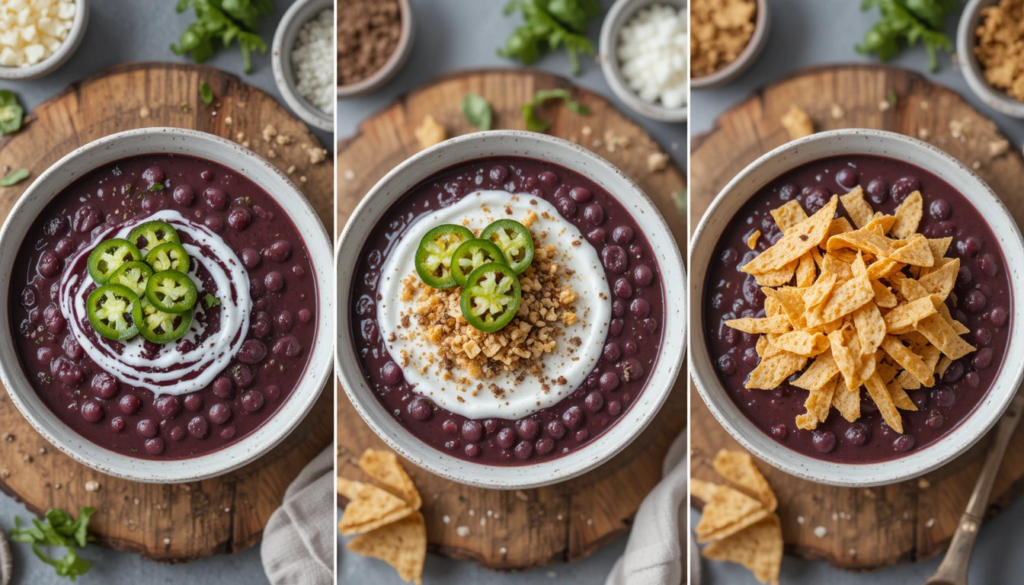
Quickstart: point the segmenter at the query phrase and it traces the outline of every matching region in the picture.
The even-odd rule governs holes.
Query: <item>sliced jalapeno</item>
[[[489,263],[496,263],[505,264],[505,257],[499,247],[489,240],[477,239],[472,239],[461,244],[453,254],[451,262],[451,274],[459,286],[465,286],[469,274],[482,265]]]
[[[469,324],[480,331],[488,333],[498,331],[507,325],[517,313],[521,298],[521,290],[518,278],[509,266],[499,263],[489,263],[476,268],[468,277],[460,299],[460,306],[464,317]]]
[[[162,344],[176,341],[185,335],[188,331],[193,319],[193,310],[188,310],[182,313],[169,313],[161,311],[146,298],[142,298],[135,306],[133,316],[139,332],[144,338],[154,343]]]
[[[140,299],[132,290],[125,286],[116,284],[106,284],[93,290],[87,298],[87,315],[91,325],[102,337],[117,341],[123,341],[134,337],[138,332],[137,323],[133,312],[139,307]]]
[[[432,288],[445,289],[454,287],[457,283],[451,273],[451,258],[458,247],[464,242],[474,238],[473,233],[468,229],[462,226],[450,224],[445,224],[434,228],[427,232],[420,242],[415,255],[415,267],[422,281]]]
[[[174,270],[180,272],[187,273],[189,268],[189,257],[186,251],[180,244],[173,242],[166,242],[153,248],[146,254],[145,261],[148,264],[157,272],[169,270]]]
[[[188,275],[174,270],[165,270],[154,274],[148,279],[145,296],[160,311],[168,313],[182,313],[191,309],[196,303],[198,296],[197,289]]]
[[[108,280],[108,284],[116,284],[124,286],[130,289],[137,295],[141,297],[145,295],[146,287],[149,278],[153,275],[154,271],[150,266],[143,262],[137,261],[132,261],[124,264],[113,273]]]
[[[87,261],[88,273],[99,286],[105,284],[113,273],[125,263],[142,260],[142,255],[137,247],[127,240],[115,238],[101,242],[90,254]]]
[[[161,221],[149,221],[140,225],[130,232],[128,240],[142,251],[143,254],[148,254],[149,251],[158,246],[167,242],[180,243],[180,237],[174,229],[169,223]]]
[[[506,262],[515,274],[520,274],[528,268],[532,262],[534,254],[534,245],[531,233],[525,226],[516,221],[508,219],[500,219],[487,226],[481,233],[481,239],[490,240],[504,253]]]

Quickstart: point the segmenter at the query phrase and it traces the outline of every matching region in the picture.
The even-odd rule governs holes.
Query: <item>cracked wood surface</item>
[[[131,482],[104,475],[78,463],[47,443],[20,414],[4,389],[0,389],[0,426],[6,438],[0,442],[0,490],[22,502],[37,515],[52,507],[74,511],[88,504],[98,509],[89,526],[100,544],[119,550],[138,552],[148,559],[166,562],[181,562],[243,550],[259,542],[270,515],[280,506],[286,488],[308,462],[330,443],[333,431],[330,414],[331,392],[323,392],[309,415],[293,433],[267,455],[241,469],[218,478],[179,485],[157,485]],[[142,127],[171,126],[200,130],[233,139],[242,131],[254,151],[266,158],[270,146],[258,139],[268,123],[295,140],[291,147],[276,146],[276,157],[268,159],[282,169],[297,166],[292,178],[310,200],[325,225],[330,225],[333,209],[333,168],[329,160],[314,166],[300,145],[321,146],[312,132],[269,95],[242,82],[239,78],[208,67],[170,63],[133,63],[109,69],[81,81],[34,109],[20,132],[0,139],[0,167],[27,168],[33,173],[28,180],[12,188],[0,189],[0,221],[7,216],[13,205],[32,181],[59,159],[81,145],[113,133]],[[206,80],[216,97],[210,106],[201,101],[199,87]],[[84,490],[88,481],[98,482],[99,491]]]
[[[432,475],[406,462],[406,467],[421,492],[430,551],[452,558],[473,560],[491,569],[517,571],[583,558],[626,532],[642,499],[660,479],[662,461],[671,442],[686,425],[685,367],[674,389],[654,421],[635,442],[608,463],[583,476],[555,486],[523,491],[488,490],[460,485]],[[524,69],[455,72],[416,89],[361,124],[356,135],[338,143],[338,199],[336,228],[338,235],[355,206],[381,177],[420,149],[413,132],[428,113],[446,128],[449,137],[474,131],[459,109],[466,92],[478,92],[492,104],[495,128],[523,129],[521,107],[539,89],[566,88],[591,109],[592,115],[583,118],[553,104],[544,108],[542,116],[552,121],[550,134],[578,141],[612,162],[641,186],[665,216],[685,256],[685,216],[676,209],[671,195],[685,187],[685,176],[674,164],[659,173],[647,169],[647,155],[659,148],[642,129],[619,112],[605,98],[574,86],[565,79]],[[338,392],[339,475],[365,481],[355,462],[366,447],[387,448],[360,418],[339,385]],[[606,142],[605,131],[630,138],[630,147],[609,152],[606,145],[593,146],[594,139]],[[456,533],[459,526],[469,527],[469,536],[462,538]],[[590,126],[591,136],[585,137],[584,126]]]

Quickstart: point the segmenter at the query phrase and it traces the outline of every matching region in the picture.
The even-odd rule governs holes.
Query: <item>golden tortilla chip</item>
[[[816,265],[812,256],[809,252],[800,258],[796,271],[796,286],[799,288],[806,288],[813,285],[817,276]]]
[[[829,272],[823,272],[815,283],[811,286],[805,289],[803,293],[803,303],[805,307],[813,307],[822,304],[827,300],[837,282],[838,278],[836,274]]]
[[[787,351],[799,356],[812,357],[819,355],[828,349],[828,339],[820,333],[811,333],[804,331],[792,331],[779,335],[777,339],[772,340],[773,344]]]
[[[808,136],[814,133],[813,122],[807,113],[795,105],[791,105],[790,109],[781,119],[781,124],[788,132],[791,140],[795,140],[802,137]]]
[[[886,336],[881,345],[882,349],[902,367],[906,370],[923,385],[930,388],[934,385],[933,368],[929,368],[921,358],[921,357],[914,353],[893,336]]]
[[[777,315],[772,317],[758,318],[745,318],[729,320],[724,323],[729,327],[747,333],[753,334],[770,333],[784,333],[790,330],[790,324],[788,318],[783,315]]]
[[[945,300],[952,291],[957,278],[960,265],[960,259],[946,259],[948,261],[926,275],[921,277],[918,282],[933,295],[937,295],[940,300]]]
[[[862,228],[870,222],[874,216],[874,212],[870,205],[864,200],[862,187],[858,186],[856,188],[840,198],[844,208],[850,216],[854,223],[858,228]]]
[[[796,423],[798,428],[806,430],[814,430],[818,424],[826,421],[832,404],[835,391],[837,386],[843,383],[838,374],[830,382],[817,389],[811,390],[805,403],[806,413],[797,416]]]
[[[840,217],[832,220],[825,237],[819,245],[820,249],[825,249],[828,241],[831,237],[842,234],[854,231],[854,228],[846,218]]]
[[[935,366],[935,372],[937,377],[941,378],[945,372],[952,363],[952,360],[945,356],[942,356]]]
[[[745,522],[750,522],[750,517],[759,513],[768,513],[760,501],[732,488],[691,479],[691,494],[705,502],[701,518],[695,529],[700,544],[715,539],[715,534],[722,538],[741,529],[732,530]]]
[[[859,337],[861,354],[874,353],[879,347],[886,334],[886,323],[876,305],[872,302],[868,302],[852,313],[855,328]]]
[[[833,196],[829,203],[825,205],[807,220],[795,226],[772,246],[743,266],[741,270],[749,274],[760,274],[778,269],[795,260],[816,246],[824,237],[834,215],[837,206],[838,198]]]
[[[760,230],[755,230],[746,241],[747,245],[750,250],[754,250],[756,246],[758,240],[761,234]]]
[[[914,301],[931,294],[917,280],[909,278],[899,272],[890,275],[887,280],[906,301]]]
[[[853,277],[853,272],[850,263],[841,260],[836,253],[828,253],[823,260],[823,271],[837,276],[837,283],[841,283],[846,281]]]
[[[893,403],[898,409],[902,410],[917,411],[918,409],[912,400],[900,386],[898,382],[892,381],[892,382],[885,384]]]
[[[896,261],[889,258],[881,258],[870,266],[868,269],[868,276],[874,280],[885,278],[897,271],[901,270],[904,265]]]
[[[917,323],[915,329],[927,338],[931,344],[952,360],[958,359],[977,350],[961,338],[949,323],[940,315],[932,315]]]
[[[865,385],[872,399],[878,407],[886,423],[899,434],[903,434],[902,418],[898,411],[888,390],[882,382],[877,373],[870,377],[865,381]]]
[[[338,526],[340,533],[345,536],[365,533],[410,515],[415,511],[403,500],[375,486],[347,480],[339,477],[337,481],[337,492],[350,500]]]
[[[916,233],[920,222],[923,216],[923,200],[921,195],[917,190],[911,194],[900,204],[895,213],[896,220],[891,230],[891,234],[894,238],[901,239],[907,238]]]
[[[937,312],[934,305],[929,297],[925,297],[909,303],[899,304],[885,315],[884,320],[888,331],[890,332],[910,327],[911,328],[924,318]]]
[[[850,331],[841,329],[829,334],[830,347],[835,362],[841,373],[846,384],[851,390],[859,388],[863,381],[858,377],[859,363],[859,347],[853,348],[853,344],[859,345],[859,341]]]
[[[411,507],[418,510],[422,504],[422,499],[413,482],[400,463],[396,454],[388,451],[380,451],[368,448],[359,459],[358,465],[367,475],[381,483],[386,490],[406,501]]]
[[[751,456],[746,453],[722,449],[717,453],[712,465],[717,473],[737,486],[745,493],[754,497],[760,501],[767,510],[774,511],[777,507],[777,499],[765,478],[755,465]]]
[[[751,373],[744,388],[751,389],[773,390],[794,373],[801,370],[806,364],[808,358],[786,352],[763,359]]]
[[[778,585],[784,546],[780,522],[777,515],[772,515],[732,536],[710,544],[704,548],[701,554],[705,559],[737,563],[749,569],[760,583],[768,585]]]
[[[778,287],[787,284],[792,280],[799,261],[795,260],[778,269],[755,275],[755,280],[760,287]]]
[[[860,406],[861,402],[859,386],[855,389],[850,389],[844,378],[839,378],[833,396],[832,406],[836,407],[842,417],[849,422],[853,422],[859,419],[861,414]]]
[[[874,291],[866,274],[852,278],[834,288],[827,301],[822,305],[823,309],[818,319],[811,319],[809,314],[807,320],[808,326],[814,326],[830,322],[849,314],[874,299]]]
[[[400,578],[404,581],[422,585],[422,576],[427,546],[426,528],[423,516],[417,511],[406,517],[357,537],[345,545],[349,551],[365,556],[381,559],[396,569]]]
[[[789,323],[794,327],[798,329],[805,329],[805,307],[803,303],[802,289],[783,287],[785,288],[774,289],[766,288],[761,290],[767,297],[777,302],[782,309]]]
[[[780,230],[784,233],[792,227],[808,219],[807,213],[796,199],[788,201],[785,205],[775,209],[770,212]]]
[[[949,247],[952,241],[953,237],[943,237],[945,238],[929,239],[928,241],[931,252],[936,263],[945,257],[945,254]]]
[[[924,266],[928,267],[933,266],[935,262],[930,249],[927,238],[920,234],[915,234],[906,240],[901,240],[901,242],[906,242],[906,244],[892,251],[888,256],[892,259],[902,263],[914,266]]]
[[[900,384],[900,387],[906,390],[918,390],[922,387],[920,382],[907,370],[903,370],[896,376],[895,383]]]
[[[874,291],[874,302],[878,307],[887,308],[893,308],[897,306],[898,300],[889,288],[878,280],[871,280],[871,285]]]
[[[832,355],[831,351],[827,351],[817,357],[811,365],[797,380],[792,383],[793,386],[810,391],[821,388],[833,380],[840,371]]]

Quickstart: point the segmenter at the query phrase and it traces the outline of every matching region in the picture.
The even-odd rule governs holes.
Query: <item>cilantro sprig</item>
[[[32,519],[32,527],[21,528],[19,517],[15,517],[15,528],[10,531],[11,539],[16,542],[30,544],[34,553],[41,561],[54,567],[58,577],[68,577],[73,583],[78,576],[84,575],[92,566],[92,562],[79,557],[75,547],[81,548],[94,539],[88,533],[89,520],[95,512],[94,507],[87,506],[79,508],[77,519],[73,519],[69,513],[58,509],[51,509],[46,512],[43,521]],[[67,549],[66,555],[58,559],[50,557],[40,547],[43,546],[63,547]]]
[[[23,120],[24,110],[14,93],[8,90],[0,90],[0,136],[11,134],[20,130]]]
[[[953,48],[951,41],[943,32],[946,17],[958,10],[957,0],[863,0],[861,8],[864,12],[877,5],[883,19],[875,24],[865,35],[863,43],[856,46],[857,51],[865,54],[874,53],[881,61],[887,61],[895,57],[905,48],[922,42],[928,54],[930,70],[934,73],[938,70],[937,50],[952,52]]]
[[[570,92],[565,89],[550,89],[546,90],[540,90],[536,92],[532,101],[522,105],[522,111],[526,129],[533,132],[545,132],[551,125],[550,121],[538,117],[536,109],[549,100],[562,100],[569,110],[579,115],[586,116],[590,115],[590,111],[584,104],[572,100]]]
[[[229,48],[233,41],[237,41],[242,53],[245,73],[249,73],[252,69],[251,52],[267,53],[268,48],[265,42],[259,35],[260,19],[273,13],[274,9],[273,0],[179,0],[176,9],[179,14],[193,7],[197,21],[192,23],[180,37],[178,44],[170,46],[175,55],[190,54],[195,62],[200,63],[209,59],[221,48]]]
[[[524,65],[534,64],[546,53],[565,46],[574,76],[580,73],[579,54],[594,55],[595,49],[586,36],[589,21],[601,14],[601,8],[597,0],[512,0],[504,7],[504,13],[507,17],[517,11],[522,13],[524,21],[507,40],[505,46],[498,50],[499,56],[518,60]]]

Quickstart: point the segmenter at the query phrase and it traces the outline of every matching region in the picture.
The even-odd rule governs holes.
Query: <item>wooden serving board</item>
[[[794,103],[813,118],[816,131],[855,127],[883,129],[921,138],[952,154],[975,169],[1003,199],[1019,224],[1024,220],[1024,160],[1017,145],[1010,145],[1008,153],[993,157],[988,145],[1003,138],[994,123],[951,91],[914,73],[893,67],[870,65],[803,69],[754,93],[749,99],[721,115],[710,132],[692,139],[692,227],[726,183],[757,157],[790,140],[779,120]],[[902,562],[917,562],[945,551],[979,474],[988,437],[968,453],[924,478],[881,488],[849,489],[819,485],[794,478],[761,462],[757,462],[778,495],[787,552],[809,559],[823,559],[841,568],[866,571]],[[719,448],[742,449],[713,418],[696,389],[692,388],[692,475],[697,478],[721,482],[710,466]],[[1024,488],[1024,426],[1011,442],[990,500],[989,517],[1014,501]],[[883,109],[891,90],[897,97],[897,105]],[[823,538],[816,537],[813,530],[822,526],[828,531]],[[953,133],[950,123],[964,130]]]
[[[671,395],[653,424],[631,445],[609,463],[581,477],[552,487],[522,491],[500,491],[467,487],[440,478],[407,463],[407,467],[423,497],[430,551],[453,558],[472,559],[489,568],[516,571],[582,558],[626,532],[643,497],[660,481],[662,460],[672,440],[684,429],[686,417],[685,369]],[[362,197],[386,172],[420,150],[413,131],[429,113],[453,136],[475,131],[464,119],[460,106],[466,92],[478,92],[490,102],[495,114],[494,128],[522,129],[521,107],[540,89],[567,88],[593,112],[584,118],[562,107],[546,106],[544,116],[553,122],[550,133],[591,147],[635,180],[656,203],[685,252],[685,217],[675,206],[672,195],[684,188],[685,176],[674,164],[659,172],[647,171],[647,154],[660,149],[642,129],[615,109],[606,99],[574,86],[566,79],[525,69],[462,72],[436,80],[399,99],[395,104],[362,123],[356,136],[339,143],[337,225],[338,232]],[[360,418],[339,385],[338,410],[339,474],[356,480],[362,476],[355,462],[366,447],[387,448]],[[593,140],[605,140],[605,131],[630,138],[630,147],[609,152],[605,145],[594,146]],[[461,526],[469,527],[469,537],[459,537],[456,530]],[[584,126],[591,127],[590,137],[584,140]],[[685,135],[681,127],[679,144],[685,144]]]
[[[22,416],[4,390],[0,388],[0,490],[25,503],[34,514],[54,507],[76,512],[80,506],[90,505],[98,509],[89,526],[99,543],[120,550],[140,552],[147,559],[169,562],[184,562],[203,557],[239,551],[258,543],[269,516],[281,503],[286,488],[306,464],[330,443],[333,431],[330,409],[331,393],[324,391],[308,418],[283,443],[261,459],[237,471],[215,479],[182,485],[156,485],[131,482],[104,475],[72,460],[47,443]],[[296,165],[292,178],[310,200],[325,225],[331,225],[333,198],[333,167],[328,160],[314,166],[302,145],[321,147],[312,132],[269,95],[215,69],[192,65],[164,63],[137,63],[112,68],[77,83],[34,110],[19,133],[0,139],[0,168],[29,168],[33,177],[14,187],[0,190],[0,219],[6,218],[16,200],[39,174],[77,147],[116,132],[144,127],[172,126],[199,130],[234,139],[242,131],[254,151],[266,157],[270,146],[259,138],[267,124],[295,140],[291,147],[274,146],[276,157],[268,159],[283,169]],[[204,80],[217,96],[210,106],[201,101],[199,87]],[[86,492],[85,484],[91,481],[99,483],[98,491]]]

